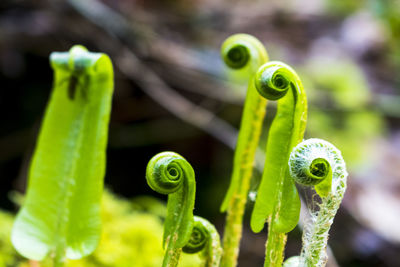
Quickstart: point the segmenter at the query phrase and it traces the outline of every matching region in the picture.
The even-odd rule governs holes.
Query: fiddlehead
[[[270,100],[277,100],[285,96],[288,91],[290,87],[291,80],[295,80],[294,72],[289,68],[276,62],[272,62],[269,64],[264,66],[257,72],[255,81],[257,90],[261,95]]]
[[[221,48],[221,55],[226,64],[241,74],[245,74],[249,82],[239,133],[234,155],[233,169],[229,188],[221,207],[221,211],[227,211],[227,219],[223,242],[224,252],[222,260],[222,266],[236,266],[237,259],[242,230],[242,226],[243,216],[251,179],[255,158],[256,149],[258,145],[267,102],[265,98],[259,95],[255,87],[254,80],[254,75],[258,68],[268,60],[267,52],[261,42],[252,36],[245,34],[237,34],[228,38],[223,44]]]
[[[240,43],[233,42],[229,40],[229,41],[224,44],[222,50],[221,54],[222,52],[223,59],[226,65],[233,69],[238,69],[242,68],[246,66],[250,59],[250,52],[248,47],[247,46]]]
[[[183,157],[176,153],[172,152],[163,152],[154,156],[148,163],[146,171],[146,178],[147,182],[152,189],[163,194],[168,194],[167,214],[164,225],[163,247],[167,246],[164,258],[163,266],[177,266],[181,249],[190,239],[194,222],[193,216],[193,212],[195,197],[195,177],[194,172],[191,166]]]
[[[267,218],[269,222],[269,235],[267,244],[266,259],[265,266],[281,266],[283,259],[283,252],[286,239],[286,233],[292,230],[298,222],[300,209],[300,200],[294,183],[290,178],[287,164],[291,150],[296,145],[303,139],[305,129],[307,113],[307,105],[306,96],[301,82],[294,70],[285,64],[280,62],[269,62],[260,67],[255,77],[255,84],[259,93],[265,97],[272,100],[278,100],[277,113],[271,125],[267,142],[265,167],[260,185],[258,191],[256,200],[251,219],[251,227],[254,232],[260,232],[263,228]]]
[[[221,56],[227,66],[232,69],[244,71],[248,73],[248,77],[251,78],[260,66],[268,60],[268,56],[264,46],[258,39],[250,35],[246,34],[236,34],[231,36],[225,40],[221,47]]]
[[[219,267],[222,251],[220,243],[220,238],[218,233],[214,226],[208,221],[198,216],[194,216],[194,225],[192,233],[188,243],[183,247],[183,252],[188,253],[194,253],[203,252],[203,256],[205,260],[204,265],[206,267]]]
[[[287,232],[293,229],[298,222],[299,202],[297,192],[288,172],[287,164],[291,150],[296,145],[302,140],[304,133],[306,123],[307,109],[307,105],[305,93],[302,84],[294,70],[285,64],[280,62],[269,62],[262,66],[257,73],[255,81],[256,87],[260,94],[271,99],[278,100],[278,104],[277,113],[271,126],[267,143],[265,168],[260,186],[257,195],[255,206],[252,214],[251,223],[253,231],[258,232],[262,230],[266,219],[272,215],[274,209],[277,205],[277,202],[281,201],[279,206],[288,206],[290,214],[286,214],[284,209],[281,207],[281,215],[287,215],[287,218],[279,218],[279,232]],[[285,193],[291,193],[291,197],[283,197]]]
[[[300,258],[300,266],[325,266],[327,260],[326,249],[328,238],[328,233],[334,218],[339,207],[346,189],[347,175],[346,167],[340,151],[330,143],[320,139],[309,139],[304,141],[294,148],[289,161],[290,173],[293,179],[302,184],[307,184],[314,185],[315,190],[321,196],[321,203],[319,203],[317,211],[311,211],[311,223],[306,225],[303,235],[303,246]],[[315,185],[315,177],[319,177],[316,180],[319,183]]]

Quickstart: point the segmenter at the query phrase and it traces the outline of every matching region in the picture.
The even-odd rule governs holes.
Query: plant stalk
[[[242,225],[243,217],[246,201],[246,197],[247,196],[243,197],[243,190],[245,194],[248,192],[249,182],[244,182],[243,184],[246,188],[242,189],[240,193],[233,196],[227,211],[227,216],[225,230],[223,240],[223,252],[221,264],[221,267],[233,267],[237,265],[237,260],[239,252],[240,242],[242,234]]]
[[[302,251],[300,257],[300,262],[306,266],[313,266],[320,267],[325,266],[328,259],[326,248],[328,243],[329,231],[334,219],[336,212],[340,205],[341,197],[338,197],[332,194],[329,195],[329,196],[323,199],[319,207],[318,215],[313,215],[311,222],[311,225],[306,225],[304,230],[303,241],[303,246]],[[345,187],[343,191],[344,194]]]
[[[237,147],[235,152],[234,167],[232,180],[236,180],[237,185],[234,190],[227,208],[227,215],[223,241],[223,253],[221,263],[221,267],[236,267],[242,233],[242,229],[243,217],[246,205],[254,164],[255,155],[261,133],[262,125],[266,110],[267,101],[259,95],[254,86],[254,82],[252,79],[249,84],[239,136]]]
[[[167,247],[164,256],[162,267],[174,267],[178,266],[180,255],[182,251],[182,248],[175,248],[175,245],[177,238],[176,234],[172,240],[168,236],[167,243]]]
[[[274,229],[275,225],[274,220],[278,217],[277,213],[274,213],[272,218],[270,221],[268,229],[268,238],[266,243],[266,247],[264,267],[273,267],[278,266],[278,267],[282,266],[283,262],[284,254],[284,250],[287,239],[287,234],[279,232]]]
[[[57,250],[54,257],[53,262],[53,266],[56,267],[63,267],[65,264],[65,257],[64,253],[62,253],[58,248]]]

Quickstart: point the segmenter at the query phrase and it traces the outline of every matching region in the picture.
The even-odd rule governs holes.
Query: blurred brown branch
[[[237,134],[235,129],[230,125],[213,114],[209,111],[199,106],[192,103],[171,88],[149,68],[139,61],[137,57],[125,47],[121,53],[116,59],[117,65],[123,73],[130,77],[140,84],[142,89],[154,100],[176,116],[184,121],[197,127],[207,132],[226,145],[231,148],[234,148]]]
[[[115,57],[116,67],[120,69],[126,76],[138,83],[141,87],[151,98],[176,116],[184,121],[197,127],[207,132],[232,149],[235,147],[237,133],[233,127],[210,112],[198,105],[194,104],[169,87],[157,74],[135,55],[133,51],[121,43],[119,51]],[[137,31],[129,26],[129,24],[119,15],[99,2],[93,0],[83,1],[69,0],[68,2],[84,16],[97,25],[105,29],[108,33],[125,36]],[[121,23],[110,23],[110,18]],[[182,73],[179,77],[186,77]],[[137,43],[131,45],[136,47]]]

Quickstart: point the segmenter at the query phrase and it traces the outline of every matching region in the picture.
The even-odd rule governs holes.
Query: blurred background
[[[334,256],[330,257],[329,266],[400,266],[400,0],[271,0],[267,1],[225,0],[162,0],[74,0],[62,1],[40,0],[1,0],[0,5],[0,112],[1,116],[0,139],[0,212],[0,266],[38,266],[33,262],[27,263],[16,254],[9,242],[9,230],[25,189],[27,171],[42,118],[52,87],[52,71],[49,65],[49,56],[52,51],[67,51],[73,44],[82,44],[90,50],[107,53],[114,63],[115,86],[107,156],[106,186],[109,192],[104,198],[104,229],[100,248],[83,263],[78,261],[74,266],[157,266],[162,256],[161,244],[162,220],[165,213],[164,197],[152,191],[145,182],[145,169],[148,161],[154,154],[166,150],[177,151],[192,164],[196,173],[197,191],[195,214],[208,218],[222,234],[225,216],[218,210],[228,187],[232,168],[233,153],[245,95],[246,83],[232,76],[220,59],[219,47],[227,37],[235,33],[249,33],[260,39],[265,45],[272,60],[280,60],[294,67],[302,79],[309,99],[309,117],[306,136],[327,139],[342,151],[350,174],[347,193],[332,228],[329,243]],[[248,211],[245,220],[239,266],[262,266],[267,232],[255,235],[250,231]],[[286,252],[287,256],[299,254],[301,243],[301,230],[297,228],[290,233]],[[265,131],[274,114],[275,103],[269,102]],[[187,258],[183,266],[194,266],[195,259]],[[260,174],[257,170],[252,187],[255,191]],[[266,134],[264,130],[261,144],[265,146]]]

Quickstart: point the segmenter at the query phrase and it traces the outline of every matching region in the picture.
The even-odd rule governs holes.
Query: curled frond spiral
[[[260,67],[255,76],[255,86],[260,95],[270,100],[278,100],[276,115],[270,127],[267,142],[265,166],[256,199],[251,218],[251,229],[257,233],[263,229],[266,221],[269,221],[268,237],[266,248],[265,266],[280,266],[283,261],[283,256],[284,246],[286,242],[286,233],[290,232],[297,224],[300,212],[300,199],[294,183],[290,177],[287,163],[292,149],[295,146],[303,139],[306,124],[307,112],[307,103],[305,91],[299,78],[295,71],[289,66],[281,62],[268,62]]]
[[[221,262],[221,266],[236,266],[238,256],[240,241],[242,234],[242,227],[243,217],[255,162],[255,157],[258,146],[266,110],[267,100],[258,93],[255,87],[254,81],[254,77],[259,67],[268,61],[268,54],[263,44],[256,38],[247,34],[235,34],[226,39],[221,48],[221,55],[226,65],[232,69],[230,75],[234,80],[248,81],[248,87],[242,115],[241,122],[234,155],[232,175],[230,185],[220,209],[223,212],[227,211],[227,216],[223,242],[224,252]]]
[[[181,166],[182,162],[182,157],[172,152],[163,152],[154,156],[150,161],[147,166],[146,173],[146,179],[149,186],[155,191],[162,194],[169,194],[174,192],[178,190],[182,186],[182,182],[185,178],[184,177],[185,174]]]
[[[176,153],[172,152],[163,152],[154,156],[148,163],[146,171],[146,178],[147,182],[152,189],[163,194],[168,194],[167,213],[164,226],[163,246],[167,246],[163,262],[163,266],[176,266],[178,261],[181,248],[190,240],[194,222],[193,216],[193,212],[195,197],[195,177],[194,172],[190,164],[183,157]]]
[[[297,183],[305,185],[316,185],[323,181],[326,178],[331,175],[331,167],[329,161],[316,153],[312,152],[314,148],[310,147],[305,147],[303,146],[297,149],[296,152],[291,154],[290,163],[290,172],[292,177]]]
[[[253,68],[252,72],[255,72],[259,66],[263,64],[269,58],[264,47],[260,41],[256,38],[250,35],[246,34],[235,34],[226,39],[223,44],[221,48],[221,54],[222,58],[227,66],[233,69],[243,69],[248,67]]]
[[[253,232],[260,232],[263,228],[266,220],[276,220],[276,225],[275,230],[282,233],[286,233],[292,230],[296,225],[298,221],[300,209],[300,201],[294,184],[289,176],[287,164],[292,148],[298,144],[303,138],[306,123],[307,111],[307,101],[303,86],[296,72],[289,66],[281,62],[271,61],[260,67],[255,76],[255,87],[262,96],[270,100],[278,100],[277,113],[271,125],[267,142],[265,167],[260,185],[257,194],[255,205],[252,213],[251,224]],[[274,214],[279,214],[279,216],[271,216]]]
[[[261,67],[258,71],[255,78],[255,84],[258,91],[262,96],[270,100],[277,100],[285,96],[290,88],[290,84],[294,82],[294,71],[288,66],[282,63],[278,62],[269,62]]]
[[[204,267],[219,267],[222,251],[220,243],[220,238],[218,233],[214,226],[207,220],[198,216],[194,216],[194,225],[190,240],[183,248],[183,252],[192,254],[202,251],[205,259]]]
[[[195,222],[191,236],[188,243],[183,247],[183,252],[191,254],[196,253],[204,249],[204,248],[209,240],[209,234],[207,230],[203,224],[197,220],[196,221],[196,216],[195,218]]]
[[[221,55],[226,65],[233,69],[237,70],[244,75],[249,82],[239,133],[235,150],[232,176],[230,185],[221,207],[222,212],[227,210],[230,202],[235,194],[247,195],[247,187],[249,186],[255,159],[255,152],[258,145],[258,141],[260,137],[263,119],[265,115],[267,100],[258,94],[254,82],[254,76],[258,68],[264,64],[268,59],[268,55],[266,50],[262,43],[256,38],[247,34],[235,34],[226,39],[222,45],[221,50]],[[240,207],[233,208],[240,214],[244,208]],[[240,192],[242,187],[245,193]],[[239,216],[240,221],[242,216]]]
[[[250,52],[246,46],[242,44],[233,44],[226,48],[226,51],[222,54],[224,55],[223,59],[225,63],[226,64],[230,67],[234,69],[236,69],[244,67],[248,62],[250,58]]]
[[[301,143],[292,150],[289,161],[289,168],[291,176],[297,183],[305,185],[315,185],[316,192],[322,197],[326,197],[329,193],[337,195],[342,197],[345,191],[347,174],[345,164],[340,152],[338,149],[328,142],[320,139],[312,138]]]
[[[299,266],[314,266],[318,267],[325,266],[327,259],[326,249],[328,238],[328,233],[341,202],[346,189],[347,175],[346,167],[340,151],[330,143],[320,139],[309,139],[304,141],[294,148],[291,154],[289,162],[291,176],[296,181],[304,185],[315,185],[314,188],[321,198],[318,208],[314,211],[310,211],[311,215],[311,221],[306,224],[303,235],[303,246],[299,261]]]

